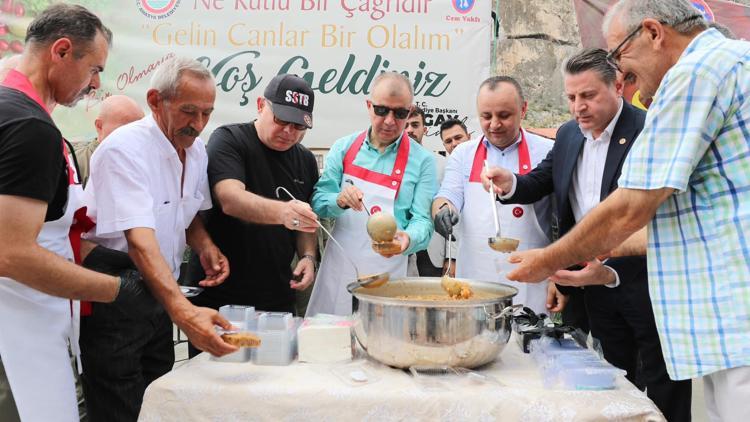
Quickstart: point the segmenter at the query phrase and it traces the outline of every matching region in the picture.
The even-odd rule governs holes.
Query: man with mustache
[[[193,303],[215,308],[228,304],[250,305],[259,310],[294,312],[295,292],[307,289],[314,280],[317,257],[316,216],[308,205],[318,174],[317,162],[312,152],[300,144],[307,132],[313,125],[314,92],[305,80],[294,75],[281,74],[272,79],[256,102],[258,117],[253,122],[224,125],[215,130],[208,144],[208,175],[215,206],[208,214],[206,226],[213,239],[232,263],[232,273],[222,285],[208,288],[193,299]],[[202,279],[198,256],[193,256],[190,279]],[[296,254],[298,262],[292,271],[291,264]],[[198,352],[191,347],[191,356]]]
[[[436,176],[435,161],[432,153],[410,138],[405,131],[407,118],[413,106],[413,89],[409,80],[399,73],[388,72],[377,75],[371,86],[370,97],[366,102],[371,126],[367,129],[341,138],[335,142],[327,156],[324,172],[316,186],[313,198],[313,208],[318,215],[336,219],[333,235],[342,245],[348,257],[355,262],[361,275],[386,272],[393,278],[406,277],[408,255],[426,248],[433,231],[429,207],[436,188]],[[307,315],[322,313],[345,315],[351,314],[352,299],[345,286],[356,279],[355,269],[333,242],[328,241],[320,270],[307,311]],[[381,211],[394,215],[397,226],[396,239],[397,247],[381,255],[375,252],[366,230],[368,215]]]
[[[458,245],[456,276],[488,281],[506,282],[504,277],[506,256],[488,247],[488,238],[495,235],[493,214],[488,194],[482,190],[480,176],[485,160],[492,165],[500,165],[527,173],[544,158],[552,146],[552,142],[523,130],[520,123],[526,115],[527,104],[524,99],[521,87],[516,80],[508,76],[494,76],[481,83],[477,97],[477,109],[483,136],[458,145],[449,157],[443,180],[432,206],[432,211],[436,231],[447,239],[451,234],[457,239]],[[547,198],[524,206],[499,205],[499,222],[503,236],[520,240],[520,248],[524,249],[547,245],[550,239],[550,206]],[[550,303],[546,282],[536,286],[514,284],[519,290],[519,294],[514,300],[527,306],[538,313],[561,309],[555,299],[562,298],[552,286],[549,291]],[[453,234],[453,227],[461,220],[461,232]]]
[[[174,360],[171,318],[196,346],[215,355],[222,355],[238,350],[222,340],[213,328],[215,324],[227,329],[232,326],[213,309],[195,307],[184,298],[177,283],[186,243],[199,255],[207,277],[200,284],[207,287],[222,283],[229,273],[228,262],[208,235],[197,212],[211,207],[206,170],[208,160],[203,143],[197,136],[204,129],[214,108],[215,82],[210,72],[200,63],[192,59],[178,57],[163,63],[153,75],[146,99],[152,114],[114,130],[92,156],[90,179],[85,191],[88,216],[97,224],[86,237],[100,246],[85,244],[82,250],[85,265],[96,257],[99,262],[107,261],[108,256],[127,253],[147,283],[156,300],[147,310],[138,311],[129,307],[94,303],[91,315],[81,321],[82,378],[89,418],[94,421],[131,421],[137,418],[145,389],[150,382],[171,370]]]

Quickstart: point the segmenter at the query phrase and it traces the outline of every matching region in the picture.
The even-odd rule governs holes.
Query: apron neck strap
[[[3,80],[1,85],[21,92],[38,104],[48,115],[52,115],[42,100],[41,97],[35,89],[28,78],[23,74],[13,69],[11,69],[4,80]]]
[[[50,116],[50,112],[27,76],[14,69],[11,69],[1,84],[2,86],[17,90],[25,95],[30,99],[36,103]],[[62,152],[65,160],[69,185],[75,184],[74,173],[68,156],[67,149],[64,139],[61,139]]]
[[[488,154],[486,146],[484,142],[486,138],[483,136],[480,140],[477,147],[474,158],[470,175],[469,182],[481,182],[481,172]],[[525,135],[525,131],[521,128],[520,133],[521,138],[518,147],[518,159],[519,165],[518,174],[525,175],[531,171],[531,162],[529,150]]]
[[[380,173],[355,165],[354,161],[364,142],[367,135],[367,131],[363,131],[354,141],[345,154],[343,164],[343,172],[364,180],[398,191],[402,182],[408,161],[410,146],[410,141],[405,132],[402,134],[393,168],[390,175]]]

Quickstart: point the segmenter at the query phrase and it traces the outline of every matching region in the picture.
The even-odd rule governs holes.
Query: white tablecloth
[[[617,390],[599,391],[572,391],[543,389],[541,377],[532,359],[522,353],[513,338],[496,362],[476,371],[491,377],[491,382],[464,375],[451,382],[442,382],[440,378],[430,377],[426,383],[412,377],[409,372],[388,367],[361,358],[346,364],[309,364],[296,362],[289,366],[257,366],[251,363],[222,363],[210,361],[205,353],[157,380],[147,388],[139,420],[144,422],[159,421],[331,421],[340,420],[389,421],[415,420],[444,421],[664,421],[663,417],[654,404],[641,392],[623,378],[619,381]],[[362,370],[369,380],[361,385],[346,376],[355,370]]]

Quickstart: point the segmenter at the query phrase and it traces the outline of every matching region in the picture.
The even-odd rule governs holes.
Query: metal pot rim
[[[412,307],[439,308],[469,308],[488,305],[492,305],[517,295],[519,290],[515,287],[502,283],[497,283],[461,278],[457,278],[457,280],[468,282],[471,286],[480,290],[510,289],[511,293],[501,294],[494,298],[484,299],[452,300],[439,301],[431,300],[410,300],[391,297],[368,294],[367,291],[376,292],[381,288],[370,289],[359,287],[353,289],[351,293],[359,300],[364,300],[372,303]],[[406,277],[390,281],[386,284],[413,281],[418,282],[428,282],[440,284],[441,277]]]

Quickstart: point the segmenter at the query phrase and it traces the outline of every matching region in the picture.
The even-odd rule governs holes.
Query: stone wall
[[[568,0],[500,0],[499,16],[500,20],[500,39],[496,47],[497,64],[496,73],[516,77],[524,88],[529,107],[525,125],[531,127],[555,127],[570,118],[563,92],[561,65],[563,59],[581,47],[577,23],[572,1]],[[497,0],[493,0],[493,10],[497,10]]]
[[[496,0],[492,0],[493,10],[498,10],[496,5],[499,1],[500,39],[496,46],[497,65],[496,73],[516,77],[524,88],[529,106],[525,127],[556,127],[570,118],[563,92],[561,65],[563,59],[582,46],[572,0]],[[750,6],[750,0],[732,0],[735,2]]]

